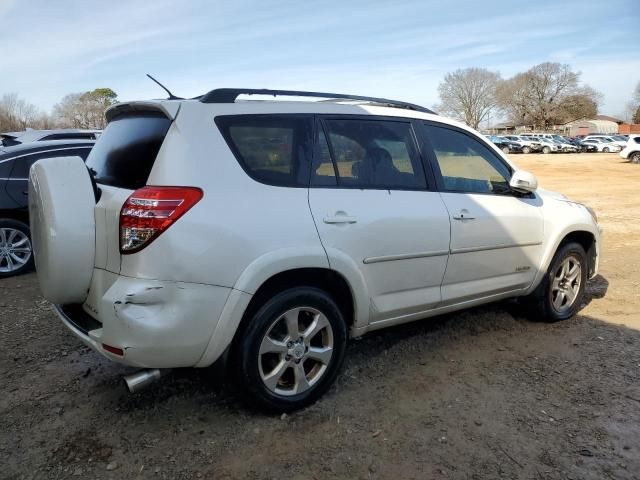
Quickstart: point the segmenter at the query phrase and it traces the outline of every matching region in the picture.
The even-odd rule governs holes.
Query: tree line
[[[434,107],[441,113],[459,119],[476,129],[491,118],[501,117],[517,125],[531,125],[539,128],[543,128],[584,118],[593,118],[598,112],[598,107],[602,100],[602,95],[591,87],[580,82],[580,72],[573,71],[570,66],[565,64],[545,62],[537,65],[508,79],[503,79],[498,72],[493,72],[483,68],[474,68],[460,69],[446,74],[438,88],[440,104]],[[640,123],[640,82],[634,96],[635,108],[632,121]]]
[[[50,113],[44,112],[20,97],[15,93],[4,94],[0,99],[0,132],[19,131],[28,128],[40,129],[63,128],[103,129],[105,125],[104,110],[117,102],[117,94],[109,88],[97,88],[91,91],[69,94],[63,97],[60,102],[55,105]]]
[[[591,87],[580,82],[580,72],[573,71],[569,65],[545,62],[535,66],[508,79],[502,79],[499,73],[482,68],[466,68],[447,73],[438,87],[440,104],[433,107],[441,113],[461,120],[476,129],[484,122],[500,117],[517,125],[530,125],[543,128],[584,118],[591,118],[597,114],[602,95]],[[104,110],[117,102],[117,94],[109,88],[98,88],[91,91],[68,94],[49,113],[43,112],[14,93],[4,94],[0,99],[0,132],[17,131],[26,129],[73,128],[104,129],[105,125]],[[628,120],[640,124],[640,83],[639,81],[626,108]]]

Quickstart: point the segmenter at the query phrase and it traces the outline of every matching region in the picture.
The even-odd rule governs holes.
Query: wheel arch
[[[0,220],[9,220],[18,221],[23,223],[29,227],[29,218],[28,211],[24,210],[16,209],[0,209]]]
[[[554,252],[554,256],[556,251],[564,245],[571,242],[575,242],[581,245],[587,254],[588,270],[588,278],[591,278],[595,272],[597,259],[596,238],[592,232],[585,230],[574,230],[565,235],[558,244]]]
[[[345,264],[338,261],[330,264],[324,249],[320,248],[282,249],[268,254],[257,259],[248,266],[239,277],[234,286],[203,355],[196,366],[201,367],[209,366],[229,349],[237,335],[255,312],[266,300],[281,291],[296,286],[307,286],[320,288],[328,292],[335,299],[347,322],[347,327],[354,329],[361,325],[362,319],[367,318],[368,311],[364,284],[358,284],[360,277],[357,272],[345,271]]]
[[[354,325],[354,313],[355,309],[353,292],[344,276],[330,268],[304,267],[282,271],[272,276],[263,282],[252,297],[244,312],[237,330],[239,332],[261,306],[269,299],[281,292],[291,288],[304,286],[317,288],[326,292],[335,300],[343,315],[348,329]]]
[[[593,230],[597,227],[585,224],[583,225],[574,225],[573,228],[570,227],[556,236],[555,242],[551,243],[545,250],[539,270],[527,293],[531,293],[540,283],[546,274],[553,259],[557,251],[565,244],[574,241],[580,244],[585,250],[587,254],[588,268],[588,278],[591,278],[597,271],[598,266],[599,244],[599,234]]]

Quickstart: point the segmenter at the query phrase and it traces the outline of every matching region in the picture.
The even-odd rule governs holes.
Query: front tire
[[[523,149],[523,153],[525,154],[529,154],[531,151],[530,147],[526,146],[524,146]]]
[[[0,222],[0,278],[10,277],[24,273],[33,269],[34,264],[31,240],[30,229],[26,224],[15,220],[3,219]]]
[[[551,150],[550,147],[546,146],[544,148],[543,146],[542,153],[545,154],[549,154]]]
[[[510,153],[510,151],[509,147],[503,147],[502,149],[503,153],[508,154]]]
[[[585,287],[587,281],[588,265],[586,254],[584,249],[579,243],[572,242],[562,245],[557,251],[545,276],[538,287],[530,297],[534,304],[534,312],[537,318],[550,322],[565,320],[576,314],[582,305]]]
[[[311,287],[297,287],[285,291],[268,300],[248,321],[245,328],[240,330],[232,352],[233,366],[237,385],[244,400],[264,410],[282,412],[297,410],[315,402],[333,383],[343,363],[347,337],[346,323],[341,311],[332,298],[322,290]]]
[[[609,147],[604,147],[602,151],[604,152],[602,153],[609,153],[610,151]]]

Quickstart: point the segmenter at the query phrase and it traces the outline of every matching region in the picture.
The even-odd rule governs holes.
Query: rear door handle
[[[466,209],[462,209],[459,213],[455,214],[452,215],[453,218],[457,220],[472,220],[476,218]]]
[[[333,214],[325,216],[323,219],[324,223],[329,224],[352,224],[357,222],[356,217],[349,216],[343,211],[338,211]]]

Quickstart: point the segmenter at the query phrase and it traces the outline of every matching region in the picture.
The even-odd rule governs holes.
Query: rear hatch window
[[[171,120],[159,112],[138,112],[123,113],[113,118],[96,143],[87,161],[88,166],[97,183],[127,189],[134,190],[145,186],[159,150],[171,124]]]

